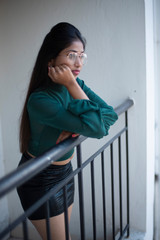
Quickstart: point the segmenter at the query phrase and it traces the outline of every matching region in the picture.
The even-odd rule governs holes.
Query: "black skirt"
[[[21,186],[17,188],[17,190],[22,206],[24,210],[25,211],[49,191],[50,191],[68,176],[73,171],[72,167],[71,162],[70,162],[65,165],[54,165],[52,164]],[[63,189],[60,189],[59,191],[52,196],[49,200],[49,209],[50,217],[56,216],[64,212],[64,202]],[[67,200],[68,208],[74,201],[74,179],[72,179],[67,185]],[[44,204],[39,208],[32,214],[28,217],[30,220],[34,220],[45,219],[45,206]],[[26,153],[24,153],[18,166],[19,166],[27,161],[32,158]]]

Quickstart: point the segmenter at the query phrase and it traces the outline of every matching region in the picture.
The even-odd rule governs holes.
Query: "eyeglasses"
[[[79,58],[83,65],[85,65],[87,62],[87,54],[85,53],[78,54],[77,52],[70,52],[66,55],[65,55],[69,61],[72,61],[70,62],[75,63],[78,57],[79,57]],[[65,56],[63,55],[58,55],[61,56]]]

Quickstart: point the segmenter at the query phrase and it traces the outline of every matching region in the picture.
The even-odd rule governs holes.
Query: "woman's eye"
[[[84,55],[80,55],[80,59],[83,60],[85,58]]]
[[[75,53],[70,53],[68,56],[70,60],[74,60],[76,57]]]
[[[73,58],[73,54],[71,53],[68,55],[69,59],[72,59]]]

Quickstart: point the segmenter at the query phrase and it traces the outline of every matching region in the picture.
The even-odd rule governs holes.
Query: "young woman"
[[[20,148],[22,153],[22,157],[19,165],[42,154],[60,142],[69,137],[74,137],[80,134],[86,136],[94,138],[101,138],[108,134],[109,128],[118,118],[112,107],[106,103],[89,88],[85,85],[84,81],[80,80],[78,76],[87,58],[85,51],[85,41],[78,29],[68,23],[59,23],[51,29],[51,30],[46,36],[40,49],[33,71],[27,95],[22,114],[20,130]],[[58,184],[72,172],[71,160],[74,153],[74,148],[60,159],[52,164],[25,184],[18,188],[18,192],[24,211],[48,191]],[[52,197],[49,202],[51,231],[52,240],[65,240],[65,235],[63,197],[63,191],[61,190]],[[46,227],[44,205],[37,210],[29,218],[40,234],[42,239],[46,239]],[[68,215],[70,219],[74,197],[74,180],[67,184]]]

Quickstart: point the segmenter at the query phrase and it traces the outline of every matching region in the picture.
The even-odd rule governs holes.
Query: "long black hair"
[[[82,42],[84,50],[85,50],[86,41],[78,29],[71,24],[65,22],[61,22],[54,26],[46,36],[39,51],[34,67],[32,73],[28,90],[21,117],[20,130],[20,134],[19,138],[20,142],[20,150],[23,154],[28,148],[28,144],[30,137],[30,127],[28,114],[27,109],[27,104],[30,94],[36,90],[38,88],[42,87],[44,88],[48,86],[51,81],[51,80],[48,76],[48,64],[51,60],[56,58],[62,50],[70,46],[74,41],[78,40]]]

